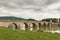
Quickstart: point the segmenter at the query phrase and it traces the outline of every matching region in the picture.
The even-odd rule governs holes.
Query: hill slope
[[[0,15],[0,20],[24,20],[26,19],[22,18],[11,16],[3,16],[1,17]]]
[[[33,21],[37,21],[38,20],[32,19],[27,19],[18,17],[12,16],[0,16],[0,20],[25,20],[29,21],[29,20]]]
[[[0,27],[0,40],[60,40],[60,34],[54,34],[41,32],[32,32],[24,31],[16,30],[12,30],[8,28],[2,27]]]

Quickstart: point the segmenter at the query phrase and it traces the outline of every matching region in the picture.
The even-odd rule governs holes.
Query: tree
[[[50,22],[51,19],[52,21],[53,22],[57,22],[58,19],[56,18],[48,18],[46,19],[42,19],[42,21],[45,21]]]

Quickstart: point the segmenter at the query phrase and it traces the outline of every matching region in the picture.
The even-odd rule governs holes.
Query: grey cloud
[[[13,14],[14,15],[16,13],[16,15],[15,16],[21,16],[22,17],[22,15],[25,17],[29,17],[30,18],[30,16],[31,16],[31,18],[34,18],[32,14],[34,14],[38,16],[37,13],[39,14],[42,14],[42,17],[41,18],[44,18],[44,17],[46,18],[44,15],[46,13],[48,12],[48,10],[49,10],[50,13],[51,13],[51,10],[50,9],[47,9],[47,6],[51,5],[52,4],[59,2],[60,0],[0,0],[0,8],[2,7],[4,7],[5,9],[2,10],[3,11],[3,10],[7,10],[10,11],[10,13],[7,13],[7,15],[12,15]],[[56,11],[60,11],[60,9],[59,8],[55,9]],[[6,13],[3,13],[5,15]],[[52,10],[53,12],[54,10]],[[26,16],[24,16],[26,14]],[[26,10],[26,13],[25,10]],[[29,15],[31,15],[29,16]],[[0,9],[1,10],[1,9]],[[28,11],[27,11],[28,10]],[[2,13],[2,12],[1,12]],[[21,15],[20,14],[21,14]],[[40,16],[39,16],[40,17]],[[36,18],[36,17],[35,17]],[[38,18],[38,17],[37,18]]]
[[[39,9],[37,7],[37,6],[41,7],[39,6],[43,6],[54,3],[55,2],[60,1],[60,0],[0,0],[0,6],[5,6],[5,7],[13,9],[18,8],[23,8],[25,6],[35,6],[36,10],[37,8],[39,12]],[[29,9],[30,9],[30,8],[29,7]]]
[[[46,0],[46,4],[49,4],[47,5],[54,3],[59,2],[60,0]]]
[[[55,10],[60,12],[60,7],[56,9]]]

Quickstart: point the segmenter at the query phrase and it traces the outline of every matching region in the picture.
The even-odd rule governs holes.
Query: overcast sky
[[[28,18],[26,19],[30,18],[34,19],[39,20],[46,18],[60,18],[60,0],[0,0],[0,16],[16,16],[17,17]]]

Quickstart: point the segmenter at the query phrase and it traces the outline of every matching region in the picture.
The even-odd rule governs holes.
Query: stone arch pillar
[[[51,31],[52,29],[52,23],[53,23],[51,19],[50,21],[50,25],[49,23],[50,29]]]

